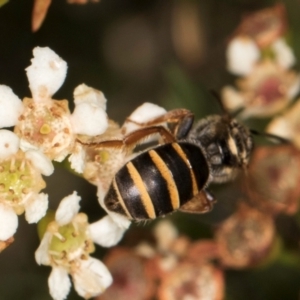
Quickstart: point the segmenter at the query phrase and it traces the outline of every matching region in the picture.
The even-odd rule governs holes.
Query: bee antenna
[[[224,105],[221,99],[220,94],[216,91],[212,89],[209,90],[209,91],[211,94],[217,101],[220,107],[222,112],[227,115],[229,115],[229,114]]]
[[[265,137],[283,144],[291,144],[291,141],[287,139],[274,134],[264,132],[260,132],[256,130],[252,129],[250,129],[250,132],[251,134]]]
[[[224,105],[221,99],[220,94],[216,91],[211,89],[210,92],[215,99],[217,100],[220,107],[224,115],[226,115],[230,117],[231,118],[236,118],[240,113],[244,111],[244,109],[243,107],[238,109],[233,113],[229,113],[229,112]]]

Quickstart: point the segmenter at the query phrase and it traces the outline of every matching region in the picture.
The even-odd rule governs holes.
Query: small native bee
[[[128,162],[116,173],[103,202],[108,210],[125,216],[132,220],[146,220],[165,215],[179,209],[186,212],[203,213],[211,210],[215,199],[210,195],[206,189],[210,183],[214,182],[218,183],[230,180],[238,170],[246,167],[253,147],[253,142],[250,130],[227,115],[213,115],[199,121],[193,126],[194,116],[190,111],[183,109],[175,109],[164,114],[164,115],[142,125],[142,128],[130,133],[121,141],[114,141],[102,142],[103,146],[113,147],[121,144],[127,146],[137,144],[147,137],[157,133],[164,139],[162,144],[146,150]],[[167,130],[162,124],[166,123],[169,125]]]

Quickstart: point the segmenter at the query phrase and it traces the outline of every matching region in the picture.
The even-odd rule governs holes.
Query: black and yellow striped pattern
[[[105,199],[105,203],[109,209],[127,216],[128,218],[137,220],[148,219],[153,219],[157,217],[171,212],[177,209],[192,198],[203,188],[207,181],[209,176],[209,168],[205,158],[200,148],[193,144],[185,142],[177,142],[179,143],[166,144],[143,153],[126,164],[116,175],[111,185],[108,193]]]

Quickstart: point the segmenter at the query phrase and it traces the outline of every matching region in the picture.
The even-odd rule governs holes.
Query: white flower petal
[[[152,246],[149,243],[145,242],[139,242],[139,244],[135,247],[134,252],[138,255],[143,257],[149,259],[153,258],[157,253],[157,250]]]
[[[36,223],[45,215],[48,208],[48,194],[41,193],[37,195],[32,199],[30,199],[30,200],[25,207],[25,217],[29,224],[30,223]]]
[[[278,117],[274,119],[267,125],[266,132],[278,136],[291,140],[292,140],[294,131],[293,130],[291,125],[286,118],[280,117]]]
[[[123,228],[124,230],[128,229],[131,224],[131,221],[126,217],[122,215],[111,211],[107,209],[104,203],[105,192],[101,185],[98,185],[97,193],[98,201],[101,206],[108,214],[111,218],[117,225],[119,227]]]
[[[155,226],[154,231],[154,235],[156,239],[158,247],[161,251],[167,251],[171,248],[170,247],[174,241],[178,236],[178,231],[174,224],[167,220],[162,220],[164,221],[161,221]]]
[[[0,160],[3,160],[16,153],[19,149],[20,141],[18,136],[14,133],[8,130],[3,130],[5,129],[1,130],[0,131]]]
[[[126,217],[120,214],[114,212],[108,211],[107,211],[112,220],[121,228],[124,228],[122,229],[127,230],[131,224],[131,221]]]
[[[50,294],[54,300],[62,300],[66,299],[66,298],[69,293],[71,285],[71,283],[67,270],[61,267],[53,267],[49,277],[48,279],[48,283],[50,292]]]
[[[81,84],[74,89],[74,94],[73,92],[74,97],[74,101],[75,105],[78,105],[82,103],[87,103],[93,106],[95,106],[101,108],[105,111],[106,111],[106,104],[107,100],[102,92],[96,89],[90,87],[84,84]]]
[[[118,226],[109,215],[107,215],[98,221],[93,223],[89,225],[90,233],[92,240],[96,243],[103,247],[110,247],[115,245],[120,241],[123,236],[125,231],[126,231],[126,228]]]
[[[21,113],[23,109],[23,104],[21,100],[15,95],[10,87],[4,85],[0,85],[0,128],[14,126],[17,122],[18,118]]]
[[[277,39],[273,44],[272,46],[273,50],[275,53],[276,57],[275,57],[278,64],[284,68],[287,69],[291,68],[295,63],[296,61],[296,59],[292,50],[282,38],[281,39]]]
[[[23,152],[25,152],[31,150],[38,150],[40,149],[36,146],[21,138],[20,141],[20,147]]]
[[[149,102],[145,102],[137,108],[134,111],[128,118],[133,121],[139,123],[141,123],[146,122],[163,115],[167,112],[166,111],[164,108],[157,105]]]
[[[34,58],[31,60],[31,64],[26,70],[30,88],[34,100],[37,101],[47,98],[51,97],[60,87],[63,83],[65,79],[67,70],[67,66],[66,62],[59,57],[54,51],[47,47],[37,47],[33,49]]]
[[[59,205],[55,215],[55,219],[60,226],[66,225],[66,224],[70,223],[73,218],[78,212],[80,208],[79,202],[81,199],[81,197],[77,195],[77,191],[75,191],[70,195],[62,199]]]
[[[35,252],[35,259],[38,265],[49,265],[51,264],[49,252],[49,245],[52,238],[52,233],[46,231],[42,239],[38,248]]]
[[[30,151],[26,151],[25,154],[26,158],[31,161],[35,168],[39,170],[41,173],[42,174],[46,176],[50,176],[54,171],[54,167],[50,159],[41,152],[37,150],[28,150]]]
[[[85,166],[85,162],[86,152],[83,148],[82,144],[78,143],[76,143],[73,149],[73,153],[68,157],[68,159],[70,163],[70,167],[76,172],[80,174],[82,174],[84,170]]]
[[[299,75],[295,78],[294,82],[290,87],[288,91],[287,95],[289,99],[293,99],[298,93],[300,89],[300,77]]]
[[[102,134],[108,127],[108,121],[106,113],[101,107],[94,106],[88,103],[83,102],[75,106],[74,112],[72,113],[71,118],[72,127],[75,133],[93,136]]]
[[[8,239],[14,235],[17,229],[18,225],[18,218],[16,214],[12,208],[5,206],[0,204],[0,240],[4,241]]]
[[[260,56],[260,52],[258,47],[254,41],[247,37],[238,36],[230,41],[228,45],[226,53],[227,59],[227,65],[228,71],[236,75],[240,75],[244,76],[250,74],[253,68],[255,63],[259,60]]]
[[[230,111],[233,111],[238,109],[244,106],[244,99],[238,91],[233,88],[229,86],[225,86],[222,90],[222,102],[226,109]]]
[[[163,108],[157,105],[152,103],[146,102],[133,111],[133,113],[128,117],[126,121],[122,127],[122,130],[127,134],[141,127],[137,124],[134,123],[144,123],[152,120],[165,114],[166,110]],[[134,122],[129,122],[132,121]]]
[[[96,296],[104,292],[106,288],[110,286],[112,282],[112,277],[110,273],[104,264],[100,261],[90,256],[88,260],[82,260],[79,269],[72,275],[75,289],[79,295],[85,298],[88,298]]]

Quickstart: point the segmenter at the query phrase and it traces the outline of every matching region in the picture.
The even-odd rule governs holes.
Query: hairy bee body
[[[108,211],[121,214],[132,220],[146,220],[165,215],[178,209],[190,213],[205,213],[212,209],[214,199],[206,189],[209,184],[226,182],[235,177],[239,170],[247,167],[252,150],[253,142],[250,131],[243,125],[228,116],[212,115],[193,124],[193,114],[183,109],[167,112],[162,118],[158,118],[154,123],[162,120],[166,122],[173,117],[177,122],[177,127],[170,131],[161,126],[152,126],[153,122],[147,124],[141,129],[127,135],[121,144],[131,145],[154,133],[159,133],[164,139],[164,144],[149,149],[128,162],[115,174],[104,200],[105,207]]]
[[[178,209],[183,205],[194,197],[207,185],[210,175],[210,171],[207,159],[200,146],[189,142],[181,141],[162,145],[145,152],[139,155],[125,165],[117,172],[104,201],[107,208],[112,211],[125,215],[130,219],[138,220],[153,219],[159,216],[165,215]]]

